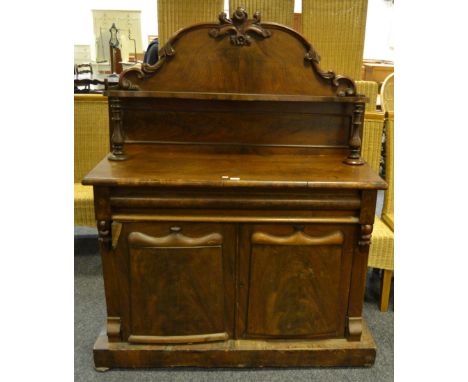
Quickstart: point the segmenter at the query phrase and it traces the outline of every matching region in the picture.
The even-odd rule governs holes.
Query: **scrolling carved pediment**
[[[311,44],[298,32],[286,26],[270,22],[261,22],[260,12],[256,12],[250,20],[245,8],[238,7],[229,20],[224,12],[219,15],[219,22],[194,24],[180,30],[168,40],[159,52],[159,60],[153,65],[143,63],[124,70],[121,74],[117,90],[132,91],[161,91],[214,94],[276,94],[280,92],[287,95],[316,96],[363,97],[357,95],[354,81],[331,70],[323,70],[320,66],[320,56]],[[255,78],[256,82],[240,80],[238,78]],[[240,62],[257,64],[239,66]],[[249,49],[238,49],[245,46]]]
[[[340,75],[336,75],[336,73],[332,71],[324,71],[319,67],[320,59],[319,55],[309,43],[310,49],[305,55],[304,59],[308,62],[310,62],[314,69],[319,75],[321,77],[326,80],[330,80],[333,86],[337,88],[336,92],[337,96],[352,96],[356,95],[356,89],[354,81],[348,77]]]
[[[217,27],[210,30],[209,35],[214,38],[230,35],[230,40],[232,44],[239,46],[250,45],[252,37],[248,33],[253,33],[265,38],[271,37],[271,32],[263,28],[260,23],[261,17],[260,12],[256,11],[252,19],[248,19],[248,14],[244,8],[238,7],[233,14],[232,19],[228,19],[225,12],[220,13],[219,17],[220,25]]]

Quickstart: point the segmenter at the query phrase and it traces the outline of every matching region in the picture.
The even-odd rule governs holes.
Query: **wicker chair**
[[[349,76],[354,79],[361,78],[361,71],[363,55],[368,0],[302,0],[302,30],[305,37],[314,47],[321,57],[320,66],[325,70],[332,70],[337,73]]]
[[[95,220],[92,187],[81,185],[81,180],[109,151],[108,113],[107,98],[101,95],[75,95],[74,102],[74,213],[74,225],[95,227]]]
[[[392,73],[387,77],[382,86],[380,95],[382,102],[382,108],[386,116],[385,124],[386,128],[386,177],[388,185],[388,190],[386,191],[386,195],[382,213],[382,220],[394,231],[394,190],[393,186],[394,182],[394,107],[394,74]]]
[[[394,266],[394,244],[393,221],[393,113],[391,113],[392,119],[389,118],[390,113],[366,112],[364,120],[363,141],[361,153],[363,157],[376,172],[379,172],[383,131],[385,125],[387,129],[386,150],[387,150],[386,171],[386,180],[389,186],[385,193],[384,206],[381,219],[376,215],[369,254],[368,266],[382,270],[381,281],[381,294],[379,307],[381,311],[387,311],[388,307]]]
[[[391,281],[393,269],[394,235],[392,230],[383,220],[383,214],[381,219],[376,215],[373,230],[371,244],[369,252],[368,266],[375,268],[382,269],[381,282],[380,302],[379,307],[381,311],[387,311],[389,302]],[[362,151],[361,152],[363,157],[375,171],[378,171],[380,162],[382,139],[384,123],[384,113],[366,113],[364,123]],[[385,194],[385,200],[387,199],[388,190]],[[384,205],[388,203],[384,201]],[[391,173],[387,172],[388,176]]]
[[[170,37],[180,29],[196,23],[207,22],[218,22],[217,17],[224,9],[224,0],[157,0],[158,18],[158,32],[159,46],[163,47]]]
[[[366,95],[370,99],[366,104],[366,111],[375,112],[377,111],[377,107],[378,87],[378,83],[373,81],[355,81],[357,93]]]
[[[384,112],[393,112],[394,110],[394,73],[392,73],[385,79],[382,85],[381,89],[380,98],[381,98],[382,110]]]
[[[292,28],[294,17],[294,0],[229,0],[229,13],[231,16],[238,6],[245,8],[249,15],[251,18],[256,11],[260,11],[262,20],[266,22],[274,22],[286,25]]]
[[[386,161],[386,177],[388,185],[388,189],[387,189],[382,212],[382,219],[394,232],[394,160],[393,156],[394,152],[394,111],[390,111],[386,113],[387,118],[385,122],[386,130],[386,150],[387,154]]]
[[[364,118],[363,139],[361,151],[361,155],[376,173],[379,173],[381,154],[381,150],[384,125],[384,113],[378,112],[370,112],[366,111]]]

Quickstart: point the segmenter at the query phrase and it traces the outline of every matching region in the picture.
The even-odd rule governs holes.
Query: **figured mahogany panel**
[[[347,298],[352,252],[351,248],[352,228],[343,226],[329,225],[259,225],[245,228],[244,238],[250,237],[250,245],[243,247],[250,252],[242,257],[244,264],[247,260],[250,268],[247,284],[247,292],[244,333],[246,337],[263,338],[330,338],[344,335]]]
[[[125,139],[126,143],[135,142],[229,144],[267,145],[284,146],[323,146],[348,148],[349,128],[353,108],[348,104],[322,104],[320,108],[315,104],[299,103],[300,104],[261,102],[240,102],[189,100],[180,100],[176,103],[165,100],[150,101],[151,99],[137,103],[129,98],[123,103],[124,113]]]
[[[125,243],[120,241],[121,248],[117,253],[128,276],[128,285],[124,287],[128,294],[128,304],[123,315],[124,332],[130,343],[183,343],[226,340],[232,332],[232,299],[234,285],[232,273],[233,261],[232,243],[233,227],[226,227],[220,224],[172,223],[123,223],[121,236],[126,237]]]

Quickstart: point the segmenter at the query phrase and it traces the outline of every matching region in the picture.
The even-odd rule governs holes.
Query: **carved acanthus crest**
[[[261,17],[259,11],[255,12],[253,19],[248,19],[248,15],[244,8],[239,7],[233,14],[232,19],[228,19],[224,12],[219,15],[220,25],[217,27],[210,30],[209,34],[214,38],[221,37],[229,34],[231,43],[238,46],[250,45],[252,38],[248,33],[254,33],[262,37],[266,38],[271,36],[271,32],[263,28],[260,23]]]

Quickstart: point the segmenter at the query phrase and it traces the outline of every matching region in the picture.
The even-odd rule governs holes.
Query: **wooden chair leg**
[[[393,271],[389,270],[383,270],[383,272],[381,278],[381,286],[380,307],[379,305],[380,311],[385,312],[388,310],[389,301],[390,297],[391,285],[393,273]]]

